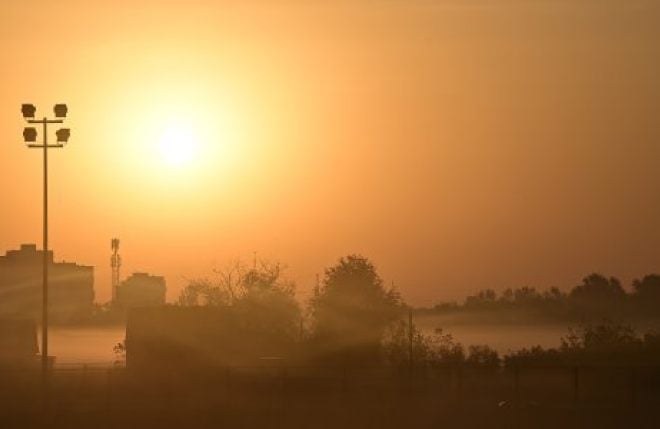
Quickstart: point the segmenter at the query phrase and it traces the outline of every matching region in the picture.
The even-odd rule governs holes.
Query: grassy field
[[[40,374],[25,372],[2,373],[0,392],[0,428],[40,427],[59,428],[257,428],[394,428],[479,427],[506,428],[529,427],[566,428],[591,427],[657,427],[660,422],[660,390],[644,369],[614,368],[579,368],[577,383],[573,368],[533,369],[487,372],[447,367],[433,372],[412,374],[387,370],[347,370],[339,368],[307,368],[234,368],[195,374],[132,374],[123,369],[85,369],[55,370],[50,381],[48,401],[42,399]]]

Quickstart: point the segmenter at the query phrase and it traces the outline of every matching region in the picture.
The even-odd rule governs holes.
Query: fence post
[[[343,392],[347,392],[348,390],[348,369],[346,365],[344,365],[342,369],[342,390]]]
[[[520,369],[519,365],[516,364],[514,367],[514,405],[515,409],[520,408]]]
[[[282,393],[283,392],[286,391],[287,386],[288,372],[288,368],[284,367],[285,368],[282,368],[280,373],[281,381],[280,389]]]
[[[574,406],[578,406],[579,396],[579,368],[578,366],[574,366],[572,370],[572,382],[573,402]]]
[[[635,368],[631,366],[630,373],[630,394],[631,408],[635,408],[636,407],[637,397],[637,372]]]
[[[81,383],[82,389],[80,390],[84,390],[86,386],[88,381],[87,372],[87,364],[83,364],[82,370],[82,379]]]
[[[231,370],[229,365],[225,369],[225,375],[226,395],[226,399],[227,405],[229,405],[231,401]]]
[[[460,408],[462,404],[462,399],[463,393],[462,395],[463,385],[463,369],[461,364],[457,364],[456,368],[457,380],[457,399],[458,407]]]
[[[105,404],[106,410],[110,410],[113,408],[113,404],[112,404],[115,399],[113,393],[114,393],[113,384],[113,375],[112,368],[107,369],[106,387]],[[87,372],[87,365],[84,365],[83,369],[85,376]]]

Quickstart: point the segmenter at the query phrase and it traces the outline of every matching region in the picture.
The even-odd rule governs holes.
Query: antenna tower
[[[120,242],[118,238],[113,238],[111,241],[112,256],[111,257],[112,279],[112,302],[117,302],[117,292],[120,281],[120,277],[121,257],[119,254],[119,244]]]

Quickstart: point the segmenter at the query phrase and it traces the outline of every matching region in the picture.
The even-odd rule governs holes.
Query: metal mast
[[[56,104],[53,109],[56,119],[49,119],[45,117],[41,119],[35,119],[36,107],[32,104],[22,104],[21,111],[24,118],[29,125],[42,125],[42,142],[38,144],[37,139],[38,132],[36,127],[24,127],[23,136],[28,148],[43,149],[43,252],[42,283],[42,337],[41,356],[44,385],[44,393],[47,389],[47,376],[49,367],[48,358],[48,329],[49,325],[48,316],[48,278],[49,251],[48,242],[48,149],[63,148],[70,138],[70,128],[61,128],[56,131],[56,143],[48,143],[48,124],[62,124],[67,115],[68,107],[64,104]]]
[[[119,254],[119,244],[120,242],[118,238],[113,238],[111,241],[111,248],[113,253],[111,257],[112,279],[112,302],[116,304],[117,298],[117,292],[120,281],[120,277],[121,257]]]

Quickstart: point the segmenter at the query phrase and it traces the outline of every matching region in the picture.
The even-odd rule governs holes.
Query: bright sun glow
[[[145,84],[132,89],[125,97],[136,100],[129,110],[116,109],[122,113],[113,120],[126,124],[125,133],[109,136],[122,146],[120,164],[124,169],[121,176],[129,180],[137,194],[165,195],[169,198],[181,197],[183,191],[191,198],[198,193],[188,192],[194,187],[201,189],[208,183],[215,183],[215,190],[228,188],[239,178],[238,161],[241,154],[245,155],[248,145],[243,143],[243,115],[239,107],[227,105],[235,98],[229,93],[213,91],[210,86],[190,87],[177,87],[177,82],[163,81],[151,85]],[[116,151],[108,151],[111,156]]]
[[[160,153],[162,158],[167,164],[178,167],[188,164],[196,158],[197,154],[197,147],[198,143],[193,128],[184,124],[175,124],[169,126],[164,130],[159,139]]]

